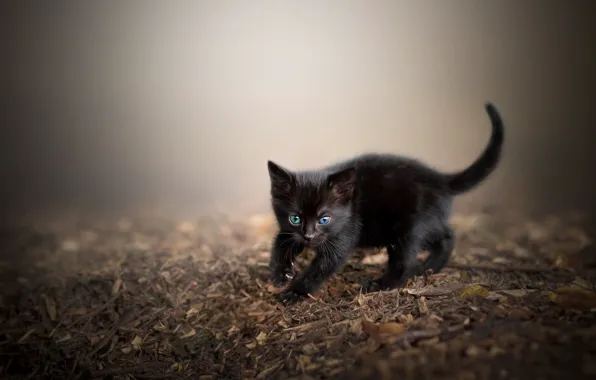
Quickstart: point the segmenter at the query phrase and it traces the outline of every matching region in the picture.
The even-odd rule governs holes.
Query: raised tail
[[[504,136],[504,129],[501,117],[495,106],[490,103],[486,103],[485,108],[492,124],[492,134],[489,142],[482,154],[467,168],[460,172],[446,175],[447,185],[454,194],[460,194],[469,191],[478,185],[490,175],[495,169],[500,161]]]

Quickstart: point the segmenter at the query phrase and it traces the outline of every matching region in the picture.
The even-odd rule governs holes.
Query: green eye
[[[289,218],[290,223],[294,225],[299,225],[301,222],[301,218],[297,215],[290,215]]]

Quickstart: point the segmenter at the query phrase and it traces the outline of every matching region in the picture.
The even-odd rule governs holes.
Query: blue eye
[[[290,223],[294,225],[299,225],[301,223],[301,219],[300,216],[296,215],[290,215],[289,218]]]
[[[325,225],[329,223],[330,222],[330,218],[329,216],[325,216],[321,218],[320,218],[318,222],[320,224]]]

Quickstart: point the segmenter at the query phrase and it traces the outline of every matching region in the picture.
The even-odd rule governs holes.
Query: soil
[[[2,262],[0,266],[0,377],[8,379],[165,379],[176,378],[205,379],[365,378],[388,379],[531,379],[596,378],[596,277],[594,248],[581,214],[531,219],[512,214],[467,214],[452,218],[459,240],[450,265],[440,273],[414,278],[403,289],[362,295],[358,283],[381,273],[386,259],[383,252],[357,252],[344,269],[305,302],[284,308],[276,298],[279,291],[268,282],[269,246],[276,227],[270,215],[259,215],[244,219],[218,218],[183,221],[144,214],[124,219],[69,217],[30,221],[2,232]],[[312,254],[307,251],[296,265],[303,268]]]

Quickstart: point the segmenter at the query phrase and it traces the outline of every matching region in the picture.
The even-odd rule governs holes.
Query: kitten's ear
[[[288,182],[292,180],[292,175],[290,171],[271,161],[268,161],[268,170],[270,178],[272,182],[279,182],[284,181]]]
[[[329,175],[328,180],[328,185],[331,190],[331,194],[335,197],[342,201],[350,200],[354,192],[356,179],[356,168],[350,167]]]
[[[271,182],[271,187],[272,195],[280,195],[288,192],[291,190],[293,182],[293,176],[290,171],[271,161],[268,161],[268,169],[269,175]]]

